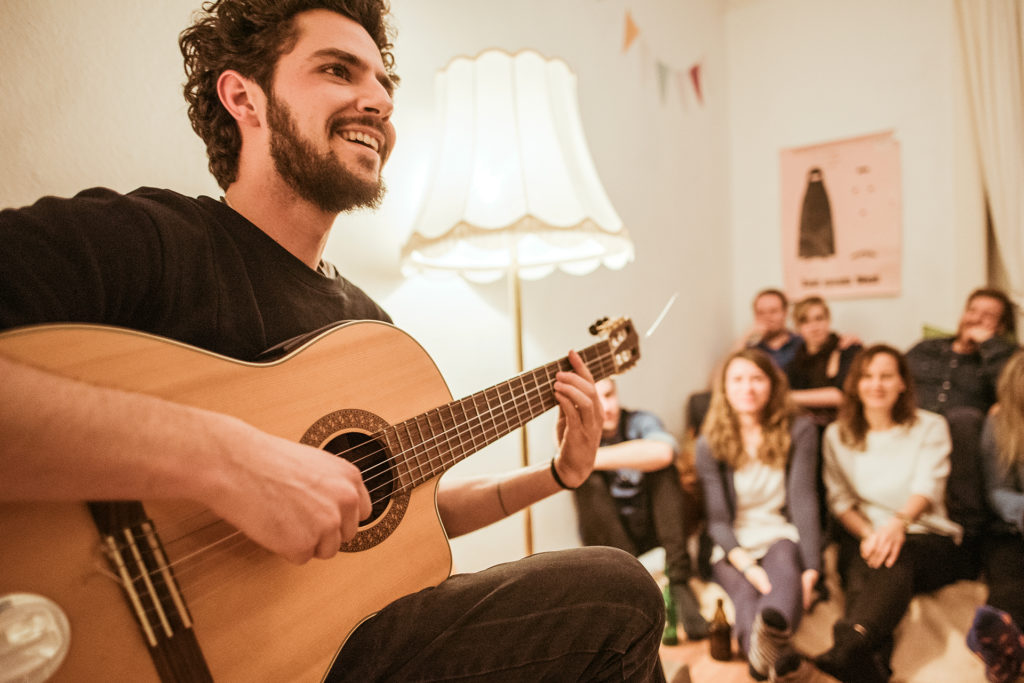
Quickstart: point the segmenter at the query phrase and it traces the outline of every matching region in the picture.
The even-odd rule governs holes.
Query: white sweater
[[[836,517],[856,506],[877,529],[893,517],[891,510],[901,510],[912,494],[922,495],[931,502],[930,513],[948,519],[944,503],[946,483],[950,469],[949,457],[951,446],[948,425],[942,416],[919,408],[916,422],[911,427],[899,426],[883,431],[869,431],[866,436],[866,446],[864,451],[854,450],[839,440],[838,424],[833,423],[826,429],[823,446],[824,469],[823,476],[826,485],[829,508]],[[925,533],[928,529],[913,523],[908,529],[908,533]]]

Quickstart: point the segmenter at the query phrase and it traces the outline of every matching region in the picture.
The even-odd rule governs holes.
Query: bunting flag
[[[698,103],[703,104],[703,97],[701,85],[701,70],[702,66],[700,62],[691,67],[689,72],[691,81],[692,81],[694,91],[698,99]]]
[[[677,68],[655,56],[654,63],[660,100],[663,105],[666,100],[668,89],[671,82],[679,90],[680,100],[684,109],[688,108],[690,98],[687,93],[694,92],[693,98],[699,106],[704,104],[702,73],[703,64],[699,61],[685,68]],[[641,35],[641,31],[628,8],[624,16],[623,40],[622,53],[627,53]],[[644,39],[639,41],[641,60],[646,64],[651,58],[649,47]]]
[[[666,95],[667,84],[671,70],[670,66],[659,60],[657,62],[657,69],[659,93],[660,99],[663,105],[664,103]]]
[[[624,34],[623,53],[627,52],[634,41],[639,34],[639,29],[632,18],[631,13],[627,10],[626,12]]]

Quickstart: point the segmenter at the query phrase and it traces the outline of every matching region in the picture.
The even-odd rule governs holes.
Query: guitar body
[[[297,567],[251,543],[204,508],[185,500],[142,501],[160,539],[210,673],[216,681],[317,681],[324,676],[345,638],[362,620],[399,597],[443,581],[451,571],[451,552],[435,508],[437,477],[412,489],[401,515],[384,514],[359,532],[373,541],[364,548]],[[448,388],[432,360],[412,338],[388,324],[364,322],[334,327],[271,365],[244,363],[145,334],[100,326],[60,325],[21,329],[0,335],[0,355],[93,384],[156,396],[175,402],[233,415],[272,434],[317,445],[345,431],[372,433],[367,424],[394,424],[452,400]],[[86,505],[61,503],[0,503],[0,597],[16,593],[41,594],[56,603],[69,617],[71,635],[69,652],[53,681],[119,680],[140,681],[160,680],[142,630],[101,549],[99,534]],[[391,523],[385,531],[374,526]]]

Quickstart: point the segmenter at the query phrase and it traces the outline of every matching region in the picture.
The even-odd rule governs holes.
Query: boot
[[[853,624],[840,620],[833,627],[834,644],[832,648],[814,659],[815,666],[821,671],[834,677],[843,683],[887,683],[890,676],[887,666],[882,663],[870,645],[867,629],[859,624]]]
[[[692,641],[706,639],[709,634],[709,624],[701,614],[699,602],[687,583],[670,583],[671,596],[675,606],[677,618],[681,623],[688,639]]]

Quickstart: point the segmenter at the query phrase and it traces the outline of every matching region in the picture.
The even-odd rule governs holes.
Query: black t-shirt
[[[122,326],[164,336],[242,360],[252,360],[269,347],[335,322],[369,319],[390,322],[389,316],[365,293],[328,267],[329,275],[311,269],[250,222],[223,203],[209,197],[190,198],[164,189],[142,188],[125,195],[97,187],[67,199],[47,197],[26,208],[0,210],[0,329],[49,322],[84,322]]]

